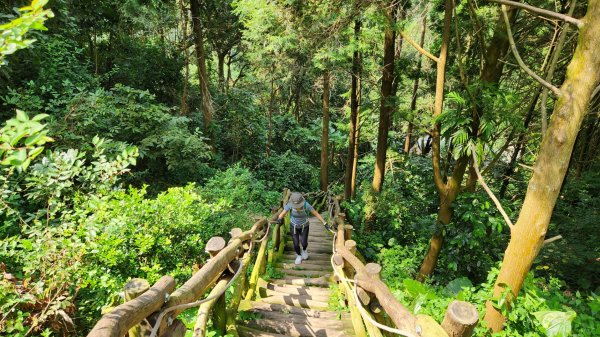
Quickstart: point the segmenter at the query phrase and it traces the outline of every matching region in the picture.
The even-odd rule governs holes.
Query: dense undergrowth
[[[507,316],[507,328],[496,336],[568,336],[594,336],[600,334],[600,323],[597,318],[600,313],[598,270],[588,263],[598,252],[595,245],[586,243],[587,239],[593,237],[594,225],[592,218],[597,219],[597,198],[588,197],[592,191],[591,182],[598,178],[593,173],[567,183],[550,230],[562,234],[564,239],[544,247],[510,312],[503,305],[502,300],[491,298],[493,286],[508,238],[508,231],[502,218],[485,192],[463,193],[455,204],[453,222],[442,228],[435,226],[437,205],[430,173],[430,158],[400,156],[394,161],[394,175],[388,179],[376,205],[376,223],[369,228],[365,228],[363,211],[368,200],[368,185],[362,188],[357,201],[344,204],[358,233],[354,237],[367,259],[381,264],[383,278],[399,300],[407,305],[414,312],[427,314],[441,321],[448,304],[455,299],[471,302],[476,306],[482,319],[487,300],[504,309]],[[436,267],[442,271],[435,273],[424,285],[414,280],[427,248],[429,238],[435,230],[445,230],[448,238]],[[505,208],[514,219],[511,200],[504,200]],[[474,335],[483,336],[488,332],[481,323]],[[585,215],[576,219],[564,213],[577,211]],[[512,201],[516,207],[519,203],[517,194]]]

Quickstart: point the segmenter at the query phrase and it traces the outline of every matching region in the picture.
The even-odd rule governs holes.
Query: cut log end
[[[375,263],[369,263],[365,266],[366,272],[367,272],[369,276],[378,278],[380,277],[380,273],[382,268],[379,264]]]
[[[207,243],[205,249],[206,252],[212,257],[216,256],[221,250],[225,248],[226,244],[226,242],[223,237],[215,236],[217,237],[212,237]]]
[[[344,245],[346,249],[352,253],[353,255],[356,251],[356,242],[353,240],[347,240]]]
[[[125,286],[125,299],[128,301],[132,300],[136,298],[145,292],[150,288],[150,284],[147,280],[138,278],[134,278],[128,282]]]
[[[234,228],[230,231],[231,239],[233,239],[240,236],[243,232],[243,230],[239,228]]]
[[[334,264],[337,266],[343,267],[344,265],[344,261],[343,257],[339,254],[335,253],[337,254],[334,254],[333,259]]]
[[[473,331],[479,320],[479,316],[475,307],[470,303],[462,301],[455,301],[451,302],[446,312],[442,326],[449,336],[456,337],[469,337],[472,335]]]

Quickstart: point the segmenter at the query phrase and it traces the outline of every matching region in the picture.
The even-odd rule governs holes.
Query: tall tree
[[[329,110],[330,82],[330,73],[328,69],[325,69],[323,76],[323,95],[322,99],[323,105],[322,127],[321,148],[320,180],[320,187],[321,191],[327,192],[328,184],[328,155],[329,133],[329,121],[330,117]]]
[[[470,160],[467,150],[457,160],[450,175],[444,179],[441,163],[440,131],[441,127],[440,123],[436,123],[432,135],[433,140],[432,147],[432,156],[435,186],[439,196],[438,222],[441,227],[449,224],[453,216],[452,206],[462,188],[462,182]],[[507,53],[509,46],[506,36],[504,21],[500,15],[492,39],[485,49],[484,57],[480,73],[480,80],[483,86],[497,86],[502,74],[504,63],[500,61]],[[418,272],[417,279],[421,281],[431,274],[435,268],[444,240],[443,230],[439,229],[432,235],[429,248]],[[475,93],[470,93],[472,101],[472,112],[469,137],[475,143],[479,136],[480,120],[483,108],[480,98],[483,87]],[[434,119],[441,115],[443,104],[443,91],[444,79],[440,72],[444,71],[444,67],[439,66],[442,62],[442,53],[441,51],[437,66],[436,96],[433,114]],[[513,21],[517,11],[513,10],[509,15]],[[444,37],[446,33],[446,24],[444,24]],[[443,62],[445,65],[446,55],[443,56]],[[485,47],[485,41],[479,42]],[[444,40],[441,47],[444,51]],[[445,52],[447,53],[447,41]],[[466,90],[470,90],[467,85]],[[450,28],[448,27],[448,36]]]
[[[385,28],[383,65],[382,74],[380,106],[375,169],[372,184],[372,190],[375,194],[381,192],[384,180],[386,156],[388,144],[388,135],[391,122],[391,115],[394,110],[393,102],[395,47],[396,34],[395,27],[397,11],[400,4],[400,0],[391,0],[385,8],[385,16],[387,22]]]
[[[360,54],[358,47],[358,42],[360,34],[361,24],[361,20],[356,20],[354,23],[354,38],[356,46],[353,51],[352,62],[350,111],[349,132],[349,142],[345,173],[345,199],[350,201],[353,197],[352,188],[353,190],[353,174],[355,171],[355,144],[357,143],[359,99],[361,65]]]
[[[511,299],[516,298],[535,258],[543,245],[548,226],[569,162],[575,141],[585,115],[593,92],[600,82],[600,72],[588,70],[600,68],[600,24],[600,0],[589,0],[587,14],[580,21],[579,36],[575,52],[567,70],[566,78],[558,92],[558,98],[549,125],[542,142],[519,216],[517,221],[511,229],[511,236],[493,292],[494,298],[499,298],[507,287],[511,294],[504,303],[510,304]],[[494,331],[502,330],[505,318],[489,301],[486,308],[485,322]]]
[[[203,122],[204,134],[210,137],[210,129],[214,113],[211,95],[209,89],[209,78],[206,65],[206,55],[204,45],[204,34],[202,25],[200,21],[201,14],[200,3],[201,0],[190,0],[190,6],[192,18],[192,27],[194,38],[196,53],[198,72],[199,82],[202,98]]]
[[[410,108],[411,114],[407,130],[404,147],[404,152],[409,153],[411,145],[411,137],[413,130],[412,117],[413,119],[416,112],[417,100],[418,96],[417,95],[419,87],[419,79],[421,75],[422,63],[422,55],[419,53],[416,73],[411,100]],[[427,16],[423,16],[422,28],[419,45],[422,49],[424,46],[425,38],[427,27]]]

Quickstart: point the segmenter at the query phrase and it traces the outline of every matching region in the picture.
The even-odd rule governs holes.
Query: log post
[[[221,237],[217,236],[210,238],[206,245],[205,250],[210,256],[212,258],[216,256],[220,251],[224,249],[226,245],[226,241]]]
[[[379,280],[380,280],[380,273],[382,268],[379,264],[375,263],[368,263],[365,267],[365,269],[369,277]]]
[[[370,302],[370,295],[363,289],[355,285],[357,287],[356,291],[359,299],[363,306],[368,306]]]
[[[353,240],[346,240],[344,244],[345,247],[353,256],[356,252],[356,242]],[[347,277],[351,279],[354,277],[355,271],[351,264],[347,263],[344,267],[344,272]]]
[[[268,240],[262,241],[256,258],[256,262],[253,268],[250,279],[250,283],[249,288],[245,296],[245,300],[252,300],[255,293],[259,277],[261,273],[261,270],[263,270],[263,266],[266,262],[266,251]]]
[[[167,328],[164,333],[159,336],[162,337],[181,337],[185,336],[186,332],[186,327],[184,323],[180,320],[179,319],[175,319],[172,325]],[[147,335],[151,334],[150,333],[149,331]]]
[[[472,304],[467,302],[454,300],[449,305],[442,323],[442,328],[448,333],[449,337],[469,337],[473,334],[474,329],[478,322],[479,318],[478,312]]]
[[[144,293],[150,288],[150,284],[147,280],[138,278],[134,278],[128,282],[125,286],[125,301],[131,301],[138,297]],[[149,325],[145,318],[141,323],[131,328],[128,332],[128,337],[140,337],[144,336],[146,332],[152,329],[148,330]]]
[[[355,228],[351,225],[348,225],[348,224],[344,226],[345,234],[345,239],[347,240],[351,240],[352,238],[353,228]]]
[[[217,298],[208,301],[201,304],[198,310],[197,318],[195,326],[193,332],[193,337],[204,337],[206,334],[206,327],[211,310],[216,303],[224,295],[222,295]],[[219,293],[224,290],[229,280],[228,278],[223,278],[216,284],[208,296],[211,297]],[[218,328],[216,324],[213,325]]]
[[[239,337],[236,326],[236,318],[238,310],[242,297],[246,290],[247,272],[246,272],[252,256],[252,252],[248,251],[243,257],[241,261],[242,265],[239,277],[236,281],[233,286],[234,291],[231,299],[226,311],[226,335],[232,335],[235,337]]]

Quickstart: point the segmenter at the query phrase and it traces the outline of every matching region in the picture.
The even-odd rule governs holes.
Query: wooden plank
[[[169,276],[163,276],[147,291],[133,300],[120,305],[102,317],[88,334],[87,337],[120,337],[125,335],[129,329],[138,324],[145,318],[162,307],[165,301],[166,295],[172,292],[175,288],[175,281],[173,277]]]

